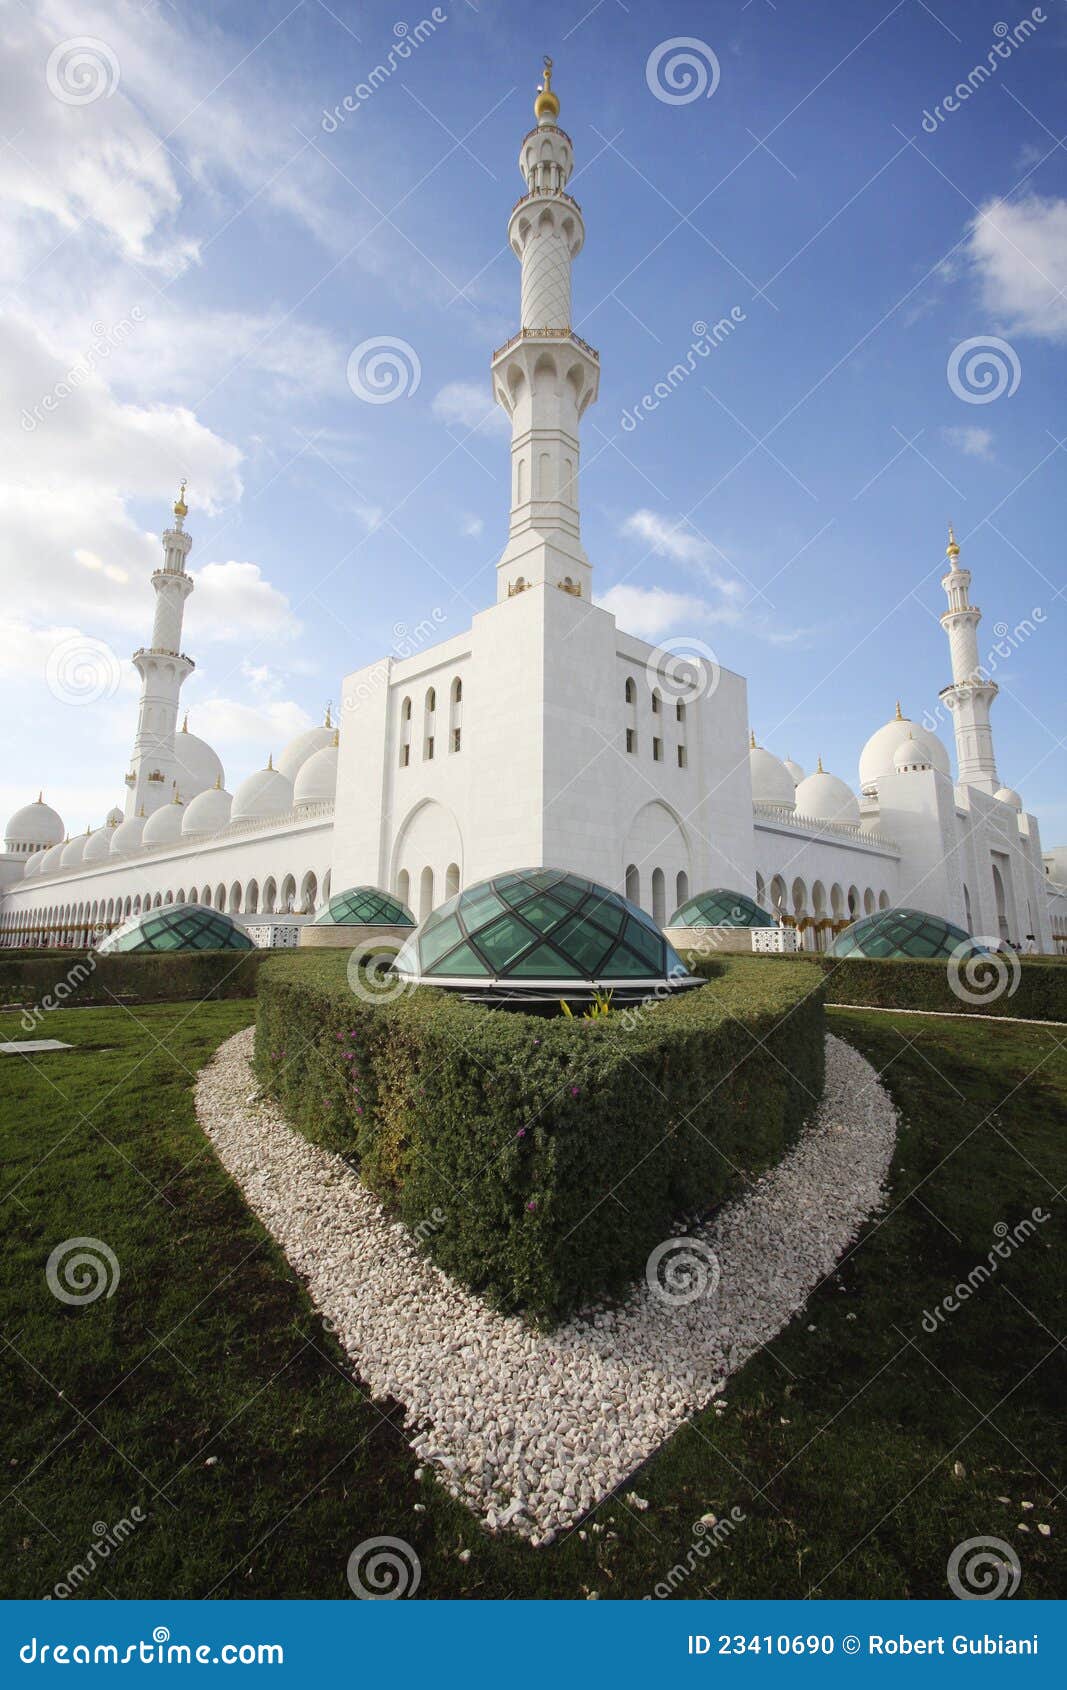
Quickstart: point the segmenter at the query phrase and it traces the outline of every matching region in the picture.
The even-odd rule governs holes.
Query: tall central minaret
[[[127,790],[125,815],[149,814],[174,797],[171,786],[174,764],[174,743],[180,688],[196,665],[180,651],[185,600],[193,590],[193,580],[185,571],[185,562],[193,541],[183,526],[187,511],[184,480],[174,509],[175,525],[163,532],[164,562],[151,576],[156,595],[156,606],[150,647],[137,650],[132,659],[142,681],[137,729],[130,769],[125,778]]]
[[[956,744],[959,781],[994,795],[1000,788],[994,752],[989,709],[999,690],[980,665],[976,631],[982,614],[969,600],[970,572],[959,564],[960,549],[950,524],[947,551],[950,567],[941,582],[948,599],[948,608],[939,620],[949,639],[953,682],[939,694],[952,713]]]
[[[508,240],[521,263],[521,328],[493,357],[491,364],[494,396],[512,421],[511,515],[508,543],[498,565],[498,600],[526,587],[547,584],[589,599],[592,570],[580,541],[578,487],[579,421],[598,392],[599,357],[571,328],[571,263],[584,245],[582,209],[565,188],[574,168],[571,138],[557,125],[560,103],[551,86],[552,60],[546,57],[544,78],[534,106],[537,125],[522,141],[518,163],[528,188],[509,215]]]

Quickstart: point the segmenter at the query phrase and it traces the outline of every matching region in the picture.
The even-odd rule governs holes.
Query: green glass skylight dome
[[[393,965],[398,973],[431,985],[443,985],[500,999],[510,996],[551,997],[588,995],[595,987],[619,997],[646,994],[658,985],[697,985],[651,918],[621,895],[571,872],[541,868],[510,872],[470,886],[433,912],[403,946]]]
[[[331,896],[328,903],[314,918],[313,926],[382,926],[414,928],[416,924],[413,914],[401,901],[371,886],[357,886]]]
[[[98,948],[100,952],[169,952],[187,950],[213,951],[228,950],[251,950],[255,947],[248,934],[227,915],[202,905],[184,903],[167,905],[133,916],[103,940]]]
[[[829,948],[829,955],[836,957],[863,957],[873,959],[900,958],[948,958],[961,945],[969,946],[976,955],[985,950],[964,931],[940,917],[912,909],[900,907],[873,913],[856,921],[836,936]]]
[[[769,927],[777,925],[774,917],[764,910],[752,899],[745,894],[722,888],[716,888],[696,895],[677,909],[667,925],[671,928],[709,926],[750,927]]]

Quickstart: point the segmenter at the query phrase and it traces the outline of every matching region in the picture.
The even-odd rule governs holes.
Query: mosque
[[[496,599],[464,632],[401,659],[388,656],[346,677],[338,719],[305,731],[229,790],[220,757],[179,719],[181,690],[195,664],[182,650],[183,608],[193,588],[184,483],[163,538],[150,643],[132,654],[142,687],[123,800],[83,833],[72,833],[41,794],[9,819],[0,860],[0,944],[89,944],[132,915],[172,903],[199,903],[234,915],[260,944],[290,943],[333,892],[366,885],[387,891],[422,919],[461,889],[494,874],[538,864],[567,869],[620,891],[663,926],[690,897],[712,887],[749,895],[815,950],[864,913],[905,904],[941,917],[972,934],[1043,953],[1067,952],[1067,845],[1043,855],[1037,820],[998,775],[990,716],[998,688],[980,664],[970,577],[951,529],[943,582],[951,680],[940,695],[955,738],[956,772],[941,738],[900,710],[868,738],[859,757],[857,789],[818,763],[812,772],[756,743],[744,678],[700,657],[688,661],[626,633],[592,598],[592,567],[580,539],[579,460],[581,419],[598,396],[599,354],[571,330],[571,268],[585,241],[583,210],[567,190],[574,156],[547,69],[518,161],[527,189],[510,214],[507,238],[521,266],[521,327],[491,358],[492,393],[511,423],[510,529],[497,569]]]

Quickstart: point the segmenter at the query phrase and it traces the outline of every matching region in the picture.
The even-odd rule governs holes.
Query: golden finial
[[[143,802],[138,812],[138,816],[142,818],[145,816],[145,811]]]
[[[757,748],[757,745],[754,730],[750,730],[750,749],[753,750]]]
[[[328,729],[333,727],[331,716],[331,707],[332,701],[328,701],[325,710],[324,726]]]
[[[91,824],[87,824],[85,832],[87,839],[91,833]]]
[[[217,775],[215,785],[215,790],[221,790],[222,787],[221,774]]]
[[[900,699],[896,700],[896,708],[895,721],[904,721],[902,712]]]
[[[960,549],[955,537],[953,525],[950,522],[948,530],[948,544],[946,548],[947,555],[953,559],[959,555]]]
[[[560,102],[557,95],[552,91],[551,80],[553,65],[553,59],[546,55],[544,59],[544,70],[542,83],[540,84],[534,106],[535,115],[539,121],[542,117],[557,118],[560,111]]]
[[[181,484],[178,498],[173,507],[174,515],[181,520],[187,515],[187,506],[185,500],[185,496],[187,481],[183,478]]]
[[[272,753],[270,753],[268,757],[268,761],[267,768],[269,771],[273,771]]]
[[[37,803],[42,805],[43,801],[43,789],[39,791]]]
[[[188,733],[188,712],[185,711],[181,733]]]
[[[339,747],[339,729],[335,729],[332,744],[334,748]]]
[[[820,754],[817,761],[817,772],[824,773],[822,759]]]

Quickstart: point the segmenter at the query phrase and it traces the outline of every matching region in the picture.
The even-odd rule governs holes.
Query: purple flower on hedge
[[[525,1137],[527,1129],[523,1128],[519,1129],[516,1135],[517,1139],[521,1139]]]
[[[527,1202],[526,1207],[527,1211],[534,1211],[537,1207],[537,1203],[536,1199],[531,1199]]]
[[[356,1105],[356,1114],[362,1114],[363,1110],[361,1105]]]
[[[580,1094],[580,1088],[573,1086],[570,1089],[570,1093],[572,1097],[577,1098]]]

